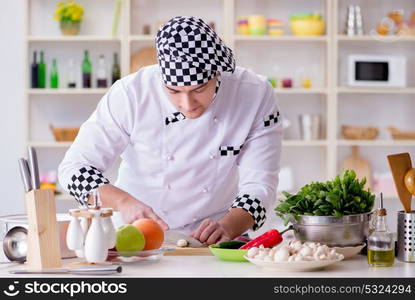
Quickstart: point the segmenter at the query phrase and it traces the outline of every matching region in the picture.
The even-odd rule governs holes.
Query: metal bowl
[[[342,217],[326,216],[300,216],[299,220],[291,220],[295,230],[294,232],[296,239],[303,242],[308,241],[318,242],[333,247],[348,247],[360,245],[365,243],[369,230],[369,223],[371,218],[372,212],[362,214],[348,215]]]
[[[11,228],[6,235],[3,241],[3,248],[5,256],[11,261],[22,262],[26,262],[27,244],[27,239],[28,233],[26,228],[18,226]]]

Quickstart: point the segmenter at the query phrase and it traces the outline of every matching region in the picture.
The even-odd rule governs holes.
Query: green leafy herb
[[[325,182],[313,182],[302,187],[297,194],[291,194],[284,191],[283,194],[286,197],[275,209],[277,215],[284,219],[286,225],[294,217],[297,221],[301,215],[334,216],[340,217],[345,215],[365,213],[371,211],[374,205],[375,195],[370,192],[370,189],[365,190],[364,186],[366,182],[366,177],[359,181],[354,170],[344,170],[342,174],[337,176],[333,180]]]

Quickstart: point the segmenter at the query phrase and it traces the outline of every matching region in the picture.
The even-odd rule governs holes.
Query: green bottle
[[[84,53],[84,58],[82,64],[82,78],[83,88],[91,88],[91,81],[92,83],[91,76],[92,70],[91,63],[89,59],[88,50],[85,50]]]
[[[114,84],[119,78],[120,80],[120,67],[118,61],[118,54],[116,53],[114,53],[114,60],[112,68],[112,84]]]
[[[40,61],[38,67],[38,87],[41,88],[45,88],[46,86],[46,64],[44,60],[44,54],[42,50],[40,53]]]
[[[58,88],[59,86],[59,79],[57,65],[56,59],[53,59],[52,67],[50,75],[50,87],[53,88]]]

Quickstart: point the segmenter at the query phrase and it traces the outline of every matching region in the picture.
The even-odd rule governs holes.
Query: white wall
[[[1,60],[0,77],[1,104],[0,119],[0,211],[0,215],[23,212],[24,207],[23,194],[23,190],[18,169],[17,158],[23,154],[25,140],[24,91],[25,84],[24,65],[25,58],[24,43],[24,0],[16,0],[12,1],[4,1],[0,14],[0,56]]]

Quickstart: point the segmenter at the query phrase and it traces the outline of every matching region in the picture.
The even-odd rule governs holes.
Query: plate
[[[290,271],[294,272],[307,271],[311,271],[320,269],[338,262],[344,259],[344,257],[342,254],[338,259],[334,260],[326,261],[311,261],[289,262],[268,262],[261,260],[249,258],[246,256],[244,256],[247,260],[256,265],[266,270],[279,271]]]
[[[365,243],[362,244],[357,246],[349,247],[331,247],[331,249],[335,249],[337,253],[342,254],[344,257],[344,259],[348,259],[358,254],[366,245]]]
[[[245,258],[246,253],[247,254],[248,250],[232,249],[216,248],[211,246],[209,246],[209,250],[218,258],[221,260],[228,261],[241,262],[245,262],[249,261]]]
[[[147,261],[158,260],[162,257],[165,252],[172,251],[175,249],[173,248],[168,248],[165,247],[157,249],[152,250],[136,251],[124,251],[108,250],[108,256],[107,260],[113,262],[126,262]]]

